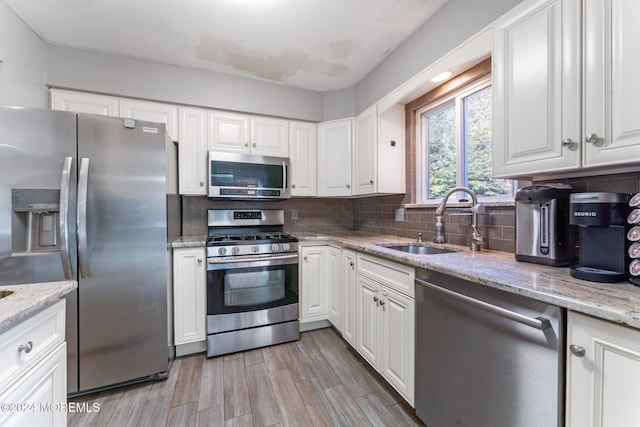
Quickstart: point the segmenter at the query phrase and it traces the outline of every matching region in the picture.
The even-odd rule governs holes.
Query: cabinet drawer
[[[357,258],[357,271],[358,273],[379,281],[397,291],[405,294],[411,297],[415,297],[415,269],[411,267],[364,254],[358,253]]]
[[[5,385],[5,381],[10,380],[18,371],[35,362],[65,340],[65,301],[62,300],[22,322],[0,335],[0,341],[2,345],[0,349],[0,385]]]

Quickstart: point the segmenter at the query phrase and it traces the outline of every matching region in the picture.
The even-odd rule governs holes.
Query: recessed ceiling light
[[[452,74],[450,71],[446,71],[437,75],[431,79],[431,82],[441,82],[449,78]]]

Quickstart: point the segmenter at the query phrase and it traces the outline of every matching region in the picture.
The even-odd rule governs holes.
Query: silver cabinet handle
[[[202,264],[203,261],[202,258],[198,258],[197,260],[198,264]]]
[[[419,279],[415,279],[416,283],[448,296],[455,299],[486,311],[540,330],[550,329],[552,326],[548,319],[541,317],[533,318],[475,299],[449,290],[424,281]]]
[[[243,145],[245,145],[245,147],[249,147],[249,143],[247,142]]]
[[[203,187],[205,183],[203,182],[205,181],[200,181],[199,185],[201,186],[199,187]]]
[[[308,257],[306,256],[304,256],[303,259],[304,261],[308,261]]]
[[[18,351],[19,353],[23,351],[26,353],[30,353],[32,351],[33,347],[33,343],[32,341],[28,341],[27,344],[22,344],[18,347]]]
[[[378,302],[379,300],[380,299],[376,296],[373,297],[374,302]]]
[[[353,261],[352,261],[349,263],[350,267],[354,268],[355,265]]]
[[[581,346],[573,344],[569,347],[571,353],[575,356],[578,357],[584,357],[586,353],[585,349]]]
[[[381,307],[382,306],[385,304],[385,301],[381,299],[380,299],[379,303]]]
[[[77,221],[78,260],[80,277],[85,278],[90,278],[90,270],[88,256],[87,220],[88,187],[90,158],[83,158],[81,159],[78,183]]]
[[[295,184],[293,184],[291,185],[292,189],[295,189],[296,188]]]
[[[370,180],[369,182],[372,186],[374,184],[374,180]]]
[[[568,148],[573,146],[573,145],[577,143],[570,138],[567,138],[562,141],[562,146]]]
[[[346,188],[349,189],[350,189],[350,184],[346,184]]]
[[[252,147],[256,148],[257,146],[255,142],[253,144],[252,142]]]
[[[60,235],[60,245],[63,270],[65,279],[69,280],[73,280],[73,270],[71,262],[69,239],[69,225],[70,185],[70,181],[73,158],[71,157],[66,157],[64,161],[61,175],[60,198],[60,213],[59,217]]]
[[[598,138],[599,138],[597,134],[593,133],[592,134],[588,134],[585,139],[585,142],[589,143],[593,143],[597,142]]]

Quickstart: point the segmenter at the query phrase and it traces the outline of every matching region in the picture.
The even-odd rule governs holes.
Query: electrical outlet
[[[298,209],[291,209],[291,219],[294,220],[298,220],[299,215],[298,213]]]
[[[395,210],[395,221],[404,221],[405,219],[405,212],[404,208],[400,208]]]

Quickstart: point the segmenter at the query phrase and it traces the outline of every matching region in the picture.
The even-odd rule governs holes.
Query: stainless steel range
[[[208,357],[251,349],[299,339],[298,306],[298,239],[283,232],[284,210],[208,210],[207,266],[207,353]]]

